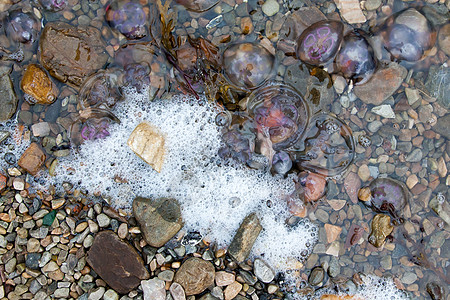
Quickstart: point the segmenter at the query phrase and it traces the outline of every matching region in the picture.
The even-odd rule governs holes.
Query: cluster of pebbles
[[[201,36],[221,47],[240,40],[257,41],[275,55],[279,63],[275,78],[294,85],[307,99],[319,103],[312,109],[331,111],[348,124],[356,140],[363,141],[356,146],[356,157],[346,176],[328,181],[326,195],[307,216],[319,225],[319,240],[312,253],[298,271],[298,291],[308,294],[316,288],[345,282],[349,293],[357,289],[347,281],[357,272],[393,277],[398,288],[409,292],[416,298],[448,299],[447,283],[450,254],[449,225],[442,211],[448,208],[450,177],[448,173],[450,147],[448,126],[450,122],[449,101],[450,52],[448,14],[450,1],[425,1],[429,19],[438,29],[437,42],[428,58],[412,66],[391,61],[368,82],[352,89],[341,75],[330,75],[316,68],[311,71],[291,55],[296,51],[290,35],[324,19],[343,20],[355,27],[367,30],[381,18],[390,16],[397,5],[407,7],[407,1],[306,1],[295,0],[284,2],[269,0],[264,2],[224,0],[204,14],[177,9],[175,34],[179,36],[190,34]],[[95,44],[100,36],[107,42],[94,65],[86,61],[81,74],[68,74],[73,70],[63,62],[73,54],[68,46],[58,65],[46,65],[51,75],[68,84],[62,86],[54,79],[41,77],[59,87],[49,88],[44,95],[32,95],[43,100],[34,105],[21,100],[19,83],[27,65],[38,63],[37,46],[24,47],[19,51],[2,54],[0,73],[0,115],[3,121],[9,119],[19,106],[18,116],[24,139],[34,142],[29,161],[5,154],[15,147],[5,130],[0,127],[0,141],[10,143],[2,153],[9,168],[0,174],[0,275],[2,282],[0,298],[20,299],[72,298],[101,299],[138,299],[150,295],[156,299],[282,299],[284,295],[281,290],[283,279],[261,260],[236,262],[227,249],[220,249],[197,234],[181,231],[165,245],[151,246],[145,236],[143,223],[125,212],[114,210],[101,201],[95,204],[67,184],[64,195],[33,190],[33,182],[40,180],[25,173],[37,174],[44,164],[51,172],[59,157],[70,155],[68,129],[78,117],[77,87],[92,71],[112,62],[115,53],[127,40],[104,23],[107,1],[69,0],[66,9],[56,12],[42,10],[24,1],[22,8],[40,20],[57,21],[72,24],[70,28],[80,34],[79,26],[92,26],[97,37],[88,43]],[[401,212],[406,222],[390,231],[376,249],[369,241],[374,213],[358,201],[358,190],[377,177],[391,177],[405,183],[412,195]],[[168,86],[165,66],[155,57],[150,83],[155,90]],[[126,278],[127,267],[135,267],[140,277],[117,281],[106,274],[113,274],[117,278]],[[353,233],[352,224],[363,228],[350,246],[345,242]],[[0,38],[2,49],[9,49],[12,43],[2,31]],[[0,12],[4,13],[15,4],[12,0],[0,3]],[[96,239],[107,241],[101,252],[95,252]],[[432,204],[439,195],[444,208],[436,209]],[[37,78],[40,71],[37,67],[33,73]],[[12,62],[19,59],[24,61],[20,64]]]

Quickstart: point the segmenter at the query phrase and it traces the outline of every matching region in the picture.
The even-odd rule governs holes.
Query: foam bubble
[[[4,122],[0,122],[0,131],[8,132],[9,136],[1,143],[0,152],[0,168],[3,169],[11,168],[17,165],[10,165],[5,161],[4,157],[6,153],[13,153],[17,161],[23,153],[30,144],[30,140],[31,132],[24,126],[18,124],[17,115],[16,117]]]
[[[126,94],[126,101],[119,103],[114,112],[122,124],[114,124],[109,128],[110,136],[103,140],[87,141],[69,157],[62,158],[50,182],[59,185],[66,180],[91,193],[100,192],[114,207],[130,209],[133,200],[136,196],[149,197],[174,197],[180,202],[186,230],[199,231],[220,246],[228,246],[238,227],[246,215],[256,211],[264,229],[253,250],[253,255],[262,256],[271,264],[282,270],[286,266],[288,258],[300,258],[302,251],[311,249],[317,239],[314,226],[307,221],[294,228],[288,228],[285,222],[289,216],[283,198],[294,190],[293,178],[274,177],[267,172],[252,170],[242,166],[226,166],[217,154],[221,144],[220,131],[214,121],[219,109],[216,105],[184,96],[175,96],[170,99],[159,100],[151,102],[144,96],[128,90]],[[156,172],[129,149],[127,139],[135,127],[144,120],[159,128],[165,137],[167,150],[164,164],[160,173]],[[268,206],[268,200],[273,204]]]

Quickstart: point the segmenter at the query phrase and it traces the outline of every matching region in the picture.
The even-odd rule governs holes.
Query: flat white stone
[[[348,23],[353,24],[358,23],[362,23],[366,22],[366,18],[363,13],[360,6],[360,2],[357,0],[334,0],[334,1],[340,12],[342,16]]]
[[[163,280],[156,278],[142,281],[141,282],[144,298],[144,300],[165,300],[166,298],[165,284]]]
[[[130,148],[134,152],[142,159],[147,163],[155,170],[160,173],[164,161],[165,149],[165,139],[157,128],[148,123],[144,122],[138,125],[133,131],[130,136],[127,143]]]
[[[387,104],[385,104],[383,105],[377,106],[372,108],[372,112],[385,118],[395,118],[395,114],[391,106]]]

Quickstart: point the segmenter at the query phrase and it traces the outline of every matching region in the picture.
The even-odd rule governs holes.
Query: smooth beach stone
[[[220,0],[176,0],[177,3],[185,7],[186,9],[197,12],[202,12],[208,10],[217,4]]]
[[[59,91],[56,85],[52,81],[48,74],[38,65],[33,64],[28,65],[24,74],[21,81],[21,89],[27,94],[32,97],[24,97],[26,101],[32,104],[43,104],[45,105],[53,103],[57,98]]]
[[[273,75],[275,64],[275,57],[265,48],[255,43],[241,43],[232,45],[225,50],[223,56],[223,63],[226,77],[236,86],[249,89],[253,89],[258,87],[266,81],[269,77]]]
[[[178,270],[175,275],[174,282],[179,283],[184,289],[186,296],[196,295],[202,292],[206,289],[214,284],[215,273],[215,269],[212,263],[202,259],[201,258],[191,257],[184,262]]]
[[[424,15],[414,8],[410,8],[395,14],[387,19],[379,30],[385,48],[391,53],[393,57],[399,60],[404,60],[413,62],[424,58],[429,50],[434,46],[437,35],[431,24]]]
[[[255,242],[260,233],[263,229],[257,216],[256,213],[252,213],[245,217],[228,248],[228,253],[239,263],[243,262],[248,257]]]
[[[26,171],[32,175],[36,175],[41,168],[44,164],[46,157],[40,145],[36,143],[31,143],[31,144],[25,151],[20,158],[18,162],[18,165]]]
[[[324,20],[316,23],[306,29],[300,36],[297,41],[297,57],[304,62],[313,65],[321,66],[333,59],[339,49],[343,36],[343,25],[341,22]]]
[[[336,66],[338,71],[342,73],[345,78],[353,80],[356,84],[361,84],[367,81],[372,75],[374,73],[377,66],[377,61],[372,47],[368,41],[365,34],[362,30],[354,30],[344,36],[342,45],[336,57]]]
[[[0,74],[0,123],[8,120],[15,114],[17,107],[18,102],[18,98],[14,90],[13,82],[10,77],[9,72],[2,73],[4,74]]]
[[[138,197],[134,199],[132,206],[134,215],[139,224],[144,237],[148,244],[154,247],[163,247],[183,226],[183,221],[179,204],[175,199],[167,198],[150,199]]]
[[[49,73],[60,81],[76,87],[80,86],[86,77],[103,68],[107,61],[108,55],[106,52],[106,45],[101,36],[101,32],[97,29],[93,27],[77,27],[61,22],[47,23],[41,35],[40,42],[40,54],[39,59],[43,67],[49,71]]]
[[[371,228],[372,229],[370,234],[368,240],[372,245],[378,248],[382,246],[384,244],[386,237],[390,235],[392,232],[394,228],[390,223],[390,217],[386,215],[382,214],[377,214],[373,219],[372,221]]]
[[[138,252],[130,245],[122,240],[112,231],[107,230],[99,233],[95,236],[93,243],[87,255],[87,262],[101,278],[117,292],[123,294],[128,293],[140,284],[142,280],[150,279],[150,275],[145,267],[144,263]]]
[[[6,19],[5,30],[8,37],[17,42],[24,43],[32,43],[38,38],[40,30],[40,24],[36,18],[31,14],[22,12],[17,10],[10,13]]]
[[[301,138],[309,122],[309,109],[307,104],[301,95],[293,88],[287,85],[281,84],[269,84],[254,91],[249,97],[247,108],[248,113],[256,122],[259,134],[271,140],[273,149],[276,151],[284,149],[292,145]]]
[[[139,39],[145,37],[148,33],[148,18],[142,5],[139,1],[131,0],[114,0],[107,6],[105,18],[110,27],[117,30],[127,38],[130,39]]]

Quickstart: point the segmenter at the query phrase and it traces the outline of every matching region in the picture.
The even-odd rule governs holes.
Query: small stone
[[[275,0],[268,0],[262,5],[262,9],[263,13],[269,17],[270,17],[278,13],[279,9],[279,5],[277,1]]]
[[[50,128],[49,123],[45,122],[39,122],[41,123],[34,124],[31,126],[31,130],[32,130],[34,136],[38,137],[42,137],[47,136],[50,134]]]
[[[173,299],[174,300],[185,300],[186,298],[186,296],[183,287],[179,284],[175,282],[173,283],[172,283],[169,289],[169,291]]]
[[[148,123],[144,122],[138,125],[133,131],[130,136],[127,143],[131,150],[158,172],[160,172],[164,161],[165,151],[165,139],[157,128]]]
[[[324,269],[321,267],[319,266],[312,269],[310,274],[308,278],[308,282],[313,286],[316,286],[322,283],[323,279],[324,279],[325,273]]]
[[[257,278],[261,281],[265,283],[269,283],[273,280],[275,276],[275,272],[273,270],[266,262],[261,259],[257,258],[254,262],[254,273]]]
[[[409,284],[407,285],[414,283],[417,279],[417,275],[415,273],[411,272],[405,272],[402,277],[401,281],[405,284]]]
[[[215,273],[215,281],[217,286],[225,286],[229,285],[235,281],[235,275],[231,273],[224,271],[220,271]]]
[[[26,267],[31,269],[35,270],[39,269],[39,261],[41,257],[41,254],[37,253],[28,253],[26,256],[26,262],[25,260]]]
[[[61,288],[56,290],[55,289],[54,296],[56,298],[68,298],[69,296],[69,292],[70,292],[69,288]]]
[[[180,207],[178,203],[175,199],[167,198],[150,199],[138,197],[133,200],[133,213],[140,226],[145,239],[150,246],[157,247],[161,247],[171,239],[183,226],[183,220],[182,220]]]
[[[446,163],[444,159],[444,157],[440,157],[437,162],[437,168],[439,176],[443,178],[447,176],[448,169],[447,168]],[[1,187],[0,189],[1,191]]]
[[[438,42],[440,47],[446,54],[450,56],[450,24],[445,24],[447,25],[442,26],[440,30],[439,31],[438,38]]]
[[[408,162],[420,162],[422,160],[423,154],[422,150],[418,148],[415,149],[404,159]]]
[[[379,105],[388,98],[398,89],[408,73],[405,67],[401,66],[396,63],[392,62],[387,68],[376,71],[368,82],[354,87],[354,92],[357,97],[361,99],[364,103],[368,104]]]
[[[80,233],[84,231],[88,226],[88,222],[82,222],[80,223],[75,227],[75,231],[76,233]]]
[[[236,281],[234,281],[234,282],[226,287],[224,291],[224,299],[226,300],[230,300],[235,298],[239,293],[242,289],[242,284]]]
[[[60,268],[59,267],[55,261],[49,261],[42,269],[42,270],[44,273],[48,273],[56,271]]]
[[[173,281],[174,275],[175,275],[174,271],[170,270],[164,270],[158,274],[158,278],[164,281],[170,282]]]
[[[371,110],[372,112],[385,118],[391,118],[391,119],[395,118],[395,114],[391,106],[386,104],[384,105],[382,105],[374,107]]]
[[[358,175],[363,182],[368,180],[370,177],[371,176],[369,168],[366,164],[364,164],[360,166],[358,170]]]
[[[366,22],[366,18],[363,13],[360,7],[360,4],[358,0],[334,0],[335,3],[340,12],[341,15],[349,24],[362,23]]]
[[[392,259],[390,255],[386,255],[381,258],[380,264],[383,269],[388,270],[392,269]]]
[[[328,255],[332,255],[338,258],[339,254],[340,245],[338,241],[333,241],[335,242],[332,242],[328,248],[327,248],[325,253]]]
[[[15,178],[13,182],[13,188],[16,190],[20,191],[24,190],[25,186],[25,183],[23,179],[21,178]]]
[[[47,73],[39,66],[35,64],[31,64],[27,66],[27,67],[22,79],[21,84],[21,88],[24,92],[32,97],[32,99],[26,98],[30,104],[34,104],[34,102],[45,105],[53,103],[57,98],[59,92],[56,86],[52,81]]]
[[[103,296],[103,300],[117,300],[119,299],[119,295],[113,290],[112,289],[108,289]]]
[[[100,300],[104,294],[105,292],[105,288],[103,287],[100,287],[96,288],[91,291],[90,291],[89,295],[87,299],[90,300]]]
[[[8,120],[15,114],[17,107],[18,102],[18,98],[14,90],[14,86],[9,75],[10,70],[8,67],[8,71],[4,72],[0,69],[0,123]]]
[[[141,284],[144,296],[144,300],[166,300],[165,282],[158,278],[152,278],[154,279],[145,280],[141,282]]]
[[[187,296],[195,295],[201,293],[207,288],[214,284],[215,272],[214,266],[209,262],[199,258],[191,257],[184,262],[181,266],[176,273],[174,281],[182,285]]]
[[[127,223],[123,223],[119,226],[118,231],[118,235],[121,239],[125,239],[127,237],[128,233],[128,227]]]
[[[87,255],[86,261],[91,265],[95,272],[116,291],[120,293],[128,293],[139,285],[141,281],[150,277],[142,259],[134,248],[127,243],[123,241],[112,231],[107,230],[101,232],[96,235],[93,243]]]
[[[262,227],[258,218],[255,213],[252,213],[244,218],[244,219],[236,233],[228,249],[228,253],[239,263],[243,262],[249,255],[254,243],[259,235],[262,229]]]
[[[413,105],[418,101],[421,99],[419,90],[410,88],[405,88],[405,94],[406,94],[409,105]]]
[[[381,6],[382,2],[381,0],[368,0],[365,2],[365,6],[366,10],[375,10],[379,8]]]
[[[412,189],[419,181],[419,180],[416,174],[412,174],[407,178],[406,183],[407,187],[410,189]]]
[[[97,216],[97,222],[99,226],[99,227],[104,228],[109,226],[111,222],[111,220],[106,214],[102,213]]]
[[[20,158],[18,162],[18,165],[32,175],[36,175],[43,165],[46,157],[40,146],[36,143],[32,143],[25,151]]]
[[[38,252],[40,247],[40,241],[34,238],[30,238],[27,243],[27,250],[29,253],[33,253]]]
[[[369,237],[369,242],[374,246],[378,248],[382,246],[384,243],[387,236],[391,234],[394,228],[391,224],[390,216],[382,214],[378,214],[373,218],[371,227],[372,229],[371,233]]]
[[[347,202],[346,200],[327,200],[328,204],[334,209],[332,210],[338,211],[344,207]]]
[[[65,203],[65,199],[61,198],[62,199],[56,199],[52,201],[52,209],[56,210],[57,209],[61,208]]]
[[[330,243],[331,243],[337,239],[342,231],[342,229],[341,227],[329,224],[326,224],[324,225],[327,237],[327,242]]]

